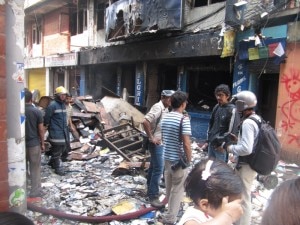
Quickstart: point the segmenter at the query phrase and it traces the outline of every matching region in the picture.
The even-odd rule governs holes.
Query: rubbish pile
[[[121,155],[126,161],[145,161],[145,153],[142,148],[143,134],[141,123],[144,117],[142,113],[127,102],[122,99],[107,96],[99,101],[95,102],[91,96],[82,96],[74,99],[72,106],[72,116],[71,116],[73,131],[70,135],[70,159],[79,160],[85,160],[100,156],[99,155],[101,150],[107,147]],[[49,97],[43,97],[39,104],[39,105],[43,111],[53,99]]]

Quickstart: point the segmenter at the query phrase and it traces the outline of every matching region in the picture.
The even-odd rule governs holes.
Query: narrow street
[[[31,205],[37,206],[43,213],[30,211],[30,205],[26,215],[33,220],[35,224],[52,225],[56,225],[63,224],[67,225],[92,224],[108,224],[112,225],[123,224],[160,224],[156,220],[162,210],[156,210],[150,206],[146,199],[146,185],[145,170],[137,168],[115,172],[123,159],[115,152],[109,151],[106,148],[99,156],[89,160],[76,160],[62,163],[68,173],[64,176],[59,176],[54,173],[47,164],[47,156],[43,156],[42,169],[42,184],[45,194],[42,199],[29,199]],[[273,177],[265,179],[261,178],[261,182],[257,181],[254,183],[252,201],[253,206],[252,225],[259,225],[262,212],[273,189],[268,189],[265,187],[276,185],[277,180]],[[300,168],[294,164],[290,164],[280,161],[273,175],[278,178],[279,183],[285,180],[300,176]],[[207,155],[194,148],[193,153],[193,162],[195,163]],[[188,199],[184,198],[182,203],[182,207],[179,217],[191,203]],[[164,198],[165,190],[161,184],[161,199]],[[150,209],[145,211],[143,215],[138,215],[138,211],[146,209]],[[122,215],[131,215],[129,219],[122,219]],[[116,221],[121,218],[122,221]]]

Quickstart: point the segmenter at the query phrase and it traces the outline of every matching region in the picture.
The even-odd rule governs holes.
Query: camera
[[[215,147],[216,148],[222,145],[223,142],[227,143],[226,144],[231,142],[231,140],[230,133],[228,132],[226,133],[225,133],[222,135],[218,135],[212,140],[211,145]]]
[[[171,169],[174,171],[178,170],[180,168],[184,169],[188,167],[189,165],[189,164],[186,159],[184,159],[180,158],[180,160],[172,165],[171,164]]]

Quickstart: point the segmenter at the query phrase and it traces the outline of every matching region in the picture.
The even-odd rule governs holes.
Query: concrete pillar
[[[146,91],[145,95],[147,96],[146,101],[146,106],[148,110],[152,107],[152,105],[159,101],[160,97],[160,91],[158,81],[159,83],[158,74],[158,65],[156,64],[148,64],[147,68],[147,72],[146,81],[147,81],[146,86]]]
[[[146,64],[142,63],[137,63],[136,66],[135,83],[135,97],[134,104],[138,106],[143,106],[144,104],[144,98],[145,92],[144,94],[145,86],[144,88],[145,76],[145,70]]]
[[[47,96],[54,94],[49,92],[51,91],[49,90],[53,90],[53,88],[51,85],[51,89],[50,86],[50,68],[48,68],[50,67],[46,68],[45,87],[46,87],[45,94]],[[52,81],[51,84],[52,85]]]
[[[5,49],[6,39],[5,31],[6,17],[6,6],[4,2],[0,2],[0,24],[3,26],[0,26],[0,41],[1,45],[0,50],[0,106],[1,104],[0,111],[0,168],[1,172],[0,179],[0,211],[9,211],[9,196],[8,173],[8,163],[7,140],[7,110],[6,77],[6,53]]]
[[[85,69],[84,67],[80,67],[80,96],[84,96],[86,93],[85,88],[86,90],[85,86],[86,88],[86,78]]]
[[[6,35],[6,71],[7,117],[7,140],[8,162],[8,174],[9,196],[6,197],[9,199],[9,210],[21,213],[26,212],[26,178],[25,155],[25,122],[24,111],[25,105],[23,87],[24,89],[24,64],[23,60],[24,54],[23,52],[24,48],[24,0],[8,0],[6,4],[6,27],[5,31]]]
[[[117,95],[121,96],[122,94],[122,69],[121,65],[118,65],[117,70],[117,80],[116,91]]]

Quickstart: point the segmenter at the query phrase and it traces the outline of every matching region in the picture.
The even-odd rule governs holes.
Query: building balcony
[[[299,8],[300,0],[255,0],[251,1],[233,0],[227,0],[226,7],[226,15],[225,20],[226,24],[230,25],[234,27],[239,27],[244,28],[253,27],[268,26],[268,24],[272,24],[272,26],[286,24],[295,20],[299,12]]]

